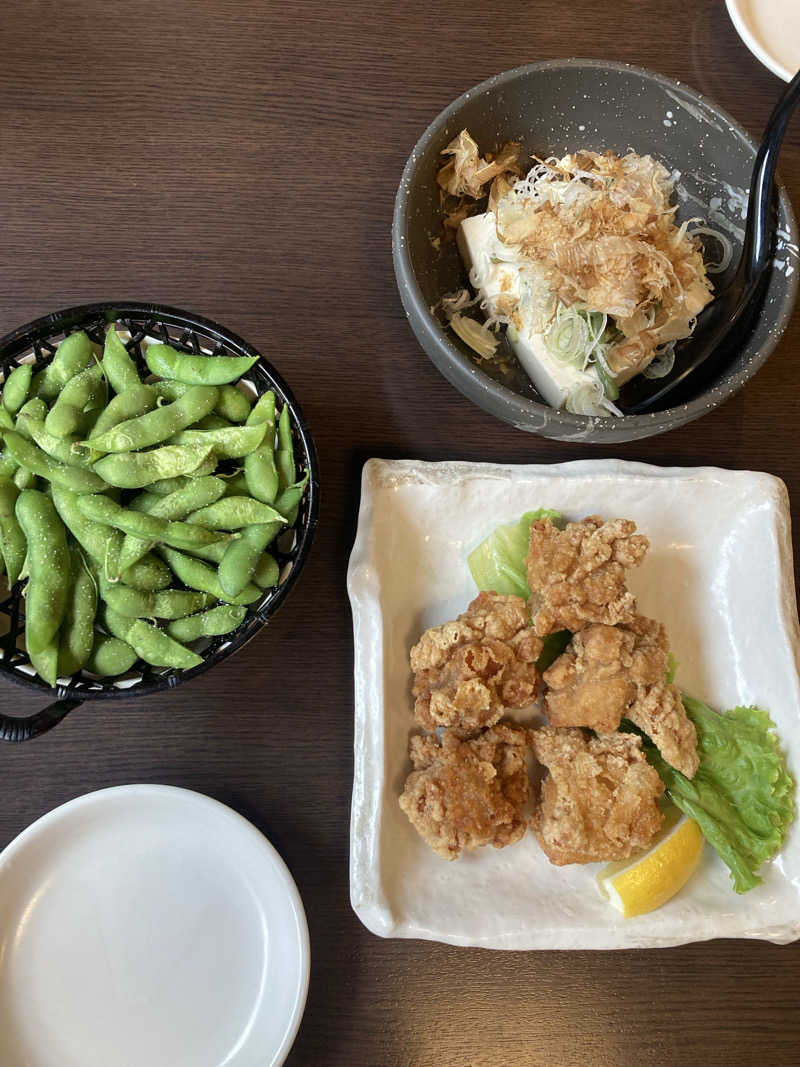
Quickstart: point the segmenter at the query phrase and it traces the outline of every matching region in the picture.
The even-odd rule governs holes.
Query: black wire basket
[[[12,682],[56,699],[39,711],[27,717],[10,716],[0,707],[0,741],[21,742],[51,729],[83,701],[138,698],[172,688],[213,667],[237,651],[266,625],[287,597],[309,553],[318,519],[319,495],[318,460],[312,438],[296,399],[274,367],[241,338],[211,321],[174,308],[149,303],[106,302],[65,309],[37,319],[0,339],[0,367],[5,378],[19,363],[32,362],[38,367],[48,364],[64,335],[84,329],[92,340],[102,345],[106,328],[113,323],[131,336],[125,345],[145,377],[149,373],[144,362],[142,344],[144,340],[168,343],[179,350],[202,355],[258,356],[258,361],[241,380],[257,395],[273,389],[279,402],[289,407],[297,468],[309,471],[309,483],[292,530],[282,533],[270,550],[279,564],[279,584],[248,607],[248,614],[233,633],[208,639],[205,647],[199,650],[204,663],[186,671],[151,666],[139,660],[125,676],[105,680],[81,671],[52,688],[36,676],[24,647],[24,600],[20,581],[0,601],[0,672]],[[1,704],[8,704],[8,690]]]

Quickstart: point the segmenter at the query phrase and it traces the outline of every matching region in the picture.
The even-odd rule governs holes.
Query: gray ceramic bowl
[[[647,437],[683,425],[715,407],[744,385],[771,354],[788,322],[796,298],[798,274],[796,252],[799,234],[786,190],[780,189],[780,241],[761,316],[728,370],[692,401],[660,412],[619,418],[574,415],[545,405],[518,364],[504,373],[476,363],[469,349],[431,311],[443,295],[466,285],[466,273],[453,243],[437,252],[430,239],[441,232],[442,221],[435,175],[441,163],[440,152],[460,130],[467,127],[484,151],[511,139],[522,139],[522,158],[562,154],[582,147],[624,153],[628,148],[660,159],[671,171],[678,170],[679,220],[700,215],[714,228],[725,229],[735,251],[728,273],[715,277],[715,285],[724,287],[740,253],[744,211],[742,197],[748,188],[756,150],[754,142],[728,114],[682,84],[629,65],[590,60],[571,59],[532,64],[496,76],[466,92],[441,113],[420,138],[405,167],[396,198],[393,226],[393,257],[401,299],[417,339],[444,376],[474,403],[514,426],[552,438],[610,443]]]

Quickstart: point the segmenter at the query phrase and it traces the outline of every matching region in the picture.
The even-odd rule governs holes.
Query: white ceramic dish
[[[245,819],[213,799],[183,789],[151,785],[130,785],[88,794],[55,809],[30,826],[0,854],[0,1063],[5,1067],[259,1067],[282,1064],[293,1042],[304,1008],[309,972],[308,932],[302,905],[291,875],[269,842]]]
[[[729,15],[741,39],[756,58],[776,75],[788,82],[800,68],[800,4],[795,0],[726,0]]]
[[[661,468],[619,461],[584,461],[548,466],[528,466],[371,460],[364,467],[359,525],[348,576],[355,634],[355,766],[351,822],[350,888],[352,906],[363,923],[376,934],[505,949],[624,948],[666,946],[718,937],[751,937],[785,943],[800,936],[800,829],[795,822],[781,855],[763,870],[764,885],[740,897],[731,890],[727,869],[708,846],[698,873],[676,898],[651,915],[626,920],[601,897],[594,882],[599,865],[551,867],[531,832],[518,844],[502,850],[486,848],[449,863],[434,855],[412,828],[396,802],[409,768],[406,744],[413,725],[408,650],[423,629],[456,616],[476,593],[465,557],[497,524],[516,520],[526,510],[550,506],[575,519],[592,513],[633,518],[653,544],[645,563],[630,578],[642,611],[665,622],[679,663],[678,680],[687,691],[719,708],[756,703],[771,711],[795,777],[800,766],[798,639],[787,495],[783,482],[766,474],[708,469]]]

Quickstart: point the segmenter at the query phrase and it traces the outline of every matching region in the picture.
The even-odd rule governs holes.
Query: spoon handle
[[[748,215],[742,255],[742,265],[745,277],[749,280],[760,274],[766,268],[771,257],[774,231],[771,221],[777,163],[786,127],[800,99],[800,71],[787,86],[774,108],[766,127],[756,158],[749,196]]]

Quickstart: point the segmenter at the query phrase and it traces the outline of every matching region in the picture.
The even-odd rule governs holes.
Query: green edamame
[[[242,606],[224,604],[204,612],[173,621],[167,627],[167,633],[173,638],[187,645],[203,636],[217,636],[226,634],[237,628],[243,620],[246,614],[246,608]]]
[[[156,518],[173,522],[183,519],[192,512],[221,498],[225,491],[225,481],[212,475],[188,481],[186,485],[163,497],[148,493],[141,494],[128,506],[137,511],[142,511]],[[121,563],[123,567],[129,566],[151,549],[160,538],[144,538],[127,533],[121,551]]]
[[[140,416],[120,423],[104,433],[94,436],[91,442],[92,447],[108,453],[125,453],[159,444],[202,418],[212,410],[217,398],[216,387],[199,385],[189,389],[184,395],[175,401]]]
[[[2,393],[2,404],[5,411],[11,415],[15,415],[26,401],[29,393],[33,371],[33,363],[26,363],[18,366],[11,371],[4,383]]]
[[[95,633],[93,647],[85,665],[85,670],[100,677],[115,677],[126,673],[131,669],[138,658],[137,654],[126,642],[102,633]]]
[[[110,526],[89,519],[78,506],[79,494],[59,485],[53,485],[51,491],[54,505],[64,524],[98,568],[106,579],[114,581],[119,578],[119,557],[123,537],[120,531]]]
[[[65,612],[58,637],[58,676],[63,677],[71,676],[83,667],[92,651],[94,640],[94,625],[97,606],[97,587],[80,550],[74,546],[70,549],[70,583]]]
[[[106,332],[102,362],[105,374],[112,388],[116,394],[122,394],[128,390],[140,384],[139,376],[134,362],[113,325]]]
[[[237,597],[231,598],[226,595],[219,582],[216,571],[199,560],[176,550],[166,547],[160,547],[157,551],[172,569],[176,577],[187,587],[211,594],[216,599],[237,604],[248,604],[261,597],[261,591],[252,583],[248,584]]]
[[[230,542],[224,541],[220,541],[203,547],[197,546],[190,550],[189,554],[203,560],[219,565],[224,557]]]
[[[25,439],[21,434],[6,430],[3,435],[9,452],[20,466],[52,483],[80,493],[102,491],[105,487],[103,479],[92,471],[68,466],[54,459],[32,442]]]
[[[85,408],[100,408],[99,401],[105,398],[102,389],[102,366],[94,362],[90,367],[76,375],[62,388],[45,419],[45,429],[56,437],[65,437],[74,433],[80,428]]]
[[[144,592],[157,592],[169,587],[172,582],[172,575],[168,566],[161,560],[151,553],[149,553],[134,564],[121,571],[120,580],[126,585]]]
[[[91,341],[85,331],[79,331],[69,335],[59,344],[53,359],[50,364],[34,378],[33,387],[35,394],[49,402],[54,400],[69,380],[96,361]]]
[[[145,360],[150,371],[161,378],[171,379],[192,385],[219,385],[233,382],[247,372],[257,361],[257,357],[239,357],[192,355],[180,352],[167,344],[155,344],[148,347],[145,353]]]
[[[281,529],[281,523],[273,522],[260,525],[249,526],[243,530],[239,539],[230,543],[218,568],[218,580],[227,597],[237,597],[251,580],[256,567],[265,549]]]
[[[122,423],[139,417],[153,410],[156,406],[158,395],[152,387],[138,383],[117,394],[102,411],[95,422],[89,440],[90,444],[94,438],[103,434]]]
[[[138,538],[182,548],[191,548],[196,545],[203,545],[226,539],[223,534],[183,522],[174,522],[146,513],[123,507],[104,495],[85,494],[78,497],[78,506],[90,519],[112,526]],[[127,559],[120,554],[120,567],[124,568],[132,563],[135,559]]]
[[[171,438],[171,442],[178,445],[190,445],[200,448],[211,447],[218,459],[232,459],[248,455],[256,449],[264,438],[265,425],[253,426],[227,426],[222,428],[206,430],[184,430]]]
[[[37,476],[29,469],[19,465],[13,476],[14,483],[20,491],[26,489],[31,489],[36,487],[37,483]]]
[[[14,421],[11,415],[4,407],[0,406],[0,433],[4,430],[13,429],[14,427]]]
[[[27,541],[27,563],[30,576],[26,590],[25,627],[26,648],[30,654],[42,653],[52,644],[65,613],[70,569],[70,558],[67,546],[65,528],[50,498],[37,490],[23,490],[17,499],[15,513]]]
[[[239,390],[235,385],[222,384],[218,387],[218,396],[213,412],[232,423],[242,423],[246,421],[251,408],[251,402],[243,391]],[[183,382],[162,379],[151,384],[158,394],[168,400],[173,401],[184,394],[191,387]]]
[[[248,526],[276,522],[282,525],[286,524],[284,518],[273,508],[249,497],[241,496],[226,496],[214,503],[196,511],[188,517],[187,522],[219,530],[238,530]]]
[[[278,424],[278,443],[275,458],[278,475],[279,489],[283,489],[295,482],[296,476],[289,408],[285,405],[282,409]]]
[[[40,677],[52,687],[56,686],[58,675],[58,661],[59,647],[57,642],[54,638],[44,649],[37,651],[28,650],[30,662]]]
[[[288,525],[293,525],[297,518],[300,503],[309,479],[308,470],[299,481],[281,490],[274,502],[274,507],[285,519]]]
[[[0,545],[7,575],[9,587],[13,587],[19,579],[27,551],[27,543],[22,529],[16,516],[15,508],[19,493],[18,487],[9,478],[0,478]]]
[[[193,430],[213,430],[226,429],[231,427],[233,423],[213,411],[194,424]],[[183,443],[179,441],[174,443]]]
[[[106,606],[104,616],[106,625],[111,634],[131,646],[141,659],[152,665],[188,669],[202,664],[202,658],[173,639],[165,632],[141,619],[128,619]]]
[[[0,477],[12,480],[15,473],[19,468],[15,460],[3,449],[0,452]]]
[[[87,468],[100,457],[100,453],[95,453],[79,444],[72,438],[64,438],[53,435],[48,432],[43,421],[23,412],[18,415],[16,424],[17,430],[21,435],[31,440],[46,453],[54,459],[67,466]]]
[[[200,451],[195,446],[182,446],[168,445],[145,452],[132,452],[114,453],[106,456],[94,464],[94,470],[100,478],[111,485],[123,488],[141,488],[155,481],[198,470],[213,454],[213,450]]]
[[[103,588],[103,598],[108,606],[122,616],[128,618],[148,618],[179,619],[203,610],[211,605],[214,599],[208,593],[171,589],[155,592],[139,591],[121,584],[114,585],[106,584]]]
[[[269,553],[265,552],[260,559],[257,564],[252,577],[253,582],[263,590],[271,588],[278,584],[280,573],[278,565],[275,559]]]
[[[247,425],[264,424],[265,428],[264,438],[259,446],[245,458],[244,470],[247,489],[250,495],[265,504],[272,504],[278,491],[278,472],[276,467],[275,450],[275,393],[270,391],[261,396],[248,417]]]

